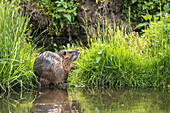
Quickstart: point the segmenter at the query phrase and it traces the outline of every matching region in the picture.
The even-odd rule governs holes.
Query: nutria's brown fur
[[[43,84],[49,85],[52,84],[56,85],[60,83],[64,80],[67,79],[69,72],[71,68],[72,62],[76,60],[80,55],[79,51],[71,50],[62,50],[59,52],[55,53],[48,51],[45,52],[41,54],[35,59],[34,66],[34,72],[38,79],[38,88],[40,89]]]

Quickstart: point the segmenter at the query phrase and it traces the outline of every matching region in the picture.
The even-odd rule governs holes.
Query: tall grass
[[[1,1],[0,4],[0,54],[0,90],[6,91],[10,91],[12,88],[19,87],[22,89],[28,87],[33,87],[33,82],[36,80],[34,75],[32,71],[33,63],[36,53],[34,52],[35,50],[31,45],[29,42],[28,44],[26,40],[26,36],[27,24],[29,19],[27,17],[23,17],[21,11],[19,14],[19,1],[12,0],[11,2],[7,2]]]
[[[101,28],[99,23],[97,26],[97,34],[95,30],[89,29],[85,26],[85,28],[88,40],[88,47],[81,47],[82,45],[77,46],[74,48],[80,48],[81,56],[75,63],[76,67],[72,72],[70,78],[69,77],[70,84],[99,86],[107,86],[105,85],[114,86],[130,86],[134,87],[139,86],[143,87],[147,86],[162,87],[168,87],[170,80],[170,51],[169,30],[170,32],[169,22],[165,23],[165,19],[161,19],[160,21],[154,20],[148,28],[144,30],[144,34],[141,36],[133,32],[131,34],[126,32],[126,29],[120,28],[115,26],[112,29],[106,20],[103,20],[103,25]],[[157,33],[156,36],[153,34]],[[169,19],[170,17],[165,18]],[[91,32],[91,35],[88,33]]]

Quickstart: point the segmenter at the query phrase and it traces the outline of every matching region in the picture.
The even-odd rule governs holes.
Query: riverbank
[[[160,15],[156,16],[149,15],[143,16],[145,18],[149,16],[151,20],[141,34],[134,31],[128,32],[125,26],[121,27],[117,27],[120,26],[115,24],[113,25],[109,23],[107,19],[97,18],[100,20],[96,26],[94,26],[98,29],[89,28],[89,24],[87,20],[83,20],[85,26],[81,26],[85,29],[86,39],[88,43],[85,47],[81,42],[74,43],[70,43],[63,49],[72,49],[79,50],[81,53],[80,59],[73,63],[73,67],[71,70],[70,76],[67,81],[69,85],[78,86],[99,86],[101,87],[106,86],[127,87],[125,86],[136,87],[156,87],[165,88],[170,87],[169,80],[170,82],[170,73],[169,69],[170,61],[170,40],[169,42],[170,31],[169,20],[170,18],[168,13],[164,13],[164,15]],[[28,24],[30,17],[24,13],[22,13],[21,6],[14,1],[10,2],[1,2],[0,5],[0,32],[0,78],[0,92],[9,92],[17,87],[22,91],[24,89],[32,89],[37,88],[37,79],[33,71],[33,64],[35,59],[38,55],[39,51],[34,44],[28,40],[33,38],[29,35],[29,31]],[[42,52],[45,51],[43,48]]]

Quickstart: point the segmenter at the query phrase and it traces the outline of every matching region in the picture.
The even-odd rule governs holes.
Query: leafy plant
[[[152,17],[153,16],[148,14],[144,16],[142,14],[142,16],[146,22],[142,23],[139,23],[135,28],[135,29],[139,29],[143,27],[145,27],[149,25],[149,22],[146,21],[151,21]]]
[[[142,30],[143,32],[143,37],[148,37],[151,41],[152,42],[156,44],[157,46],[157,44],[162,47],[164,47],[165,41],[168,41],[168,38],[170,34],[170,25],[169,20],[170,22],[170,17],[166,12],[165,17],[163,17],[161,16],[159,20],[159,17],[154,16],[153,19],[154,20],[149,23],[149,27],[144,30]]]
[[[146,21],[149,20],[151,21],[149,22],[141,23],[136,26],[136,28],[146,27],[145,28],[145,29],[141,31],[143,32],[142,34],[143,36],[141,37],[148,37],[148,39],[150,43],[151,44],[149,44],[151,48],[155,48],[156,46],[161,47],[165,48],[163,47],[167,45],[163,45],[169,40],[165,38],[168,38],[170,34],[168,33],[170,32],[169,25],[170,18],[168,14],[166,13],[161,13],[161,15],[159,14],[158,16],[160,17],[154,16],[152,18],[152,15],[143,16],[143,17]],[[162,48],[158,48],[158,50],[160,49]]]
[[[40,3],[42,5],[39,5],[39,10],[40,8],[41,12],[50,17],[50,25],[54,30],[58,30],[59,28],[59,32],[64,28],[69,26],[70,25],[76,26],[77,24],[76,20],[75,22],[75,18],[77,15],[77,8],[79,4],[77,1],[78,0],[41,0]],[[57,31],[56,34],[58,33]]]
[[[146,14],[155,15],[159,13],[161,12],[159,11],[165,10],[163,11],[169,12],[170,10],[168,2],[170,2],[170,0],[152,0],[148,1],[144,0],[136,0],[124,1],[122,0],[123,5],[124,3],[123,12],[126,15],[123,18],[127,20],[128,20],[129,17],[131,21],[135,26],[139,23],[143,23],[143,25],[145,25],[144,20],[145,22],[144,18],[141,18],[141,15],[146,16],[148,15]],[[131,15],[128,15],[129,9],[130,7],[131,9]]]

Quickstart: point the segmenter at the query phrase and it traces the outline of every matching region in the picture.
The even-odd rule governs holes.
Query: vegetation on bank
[[[71,26],[76,27],[80,27],[80,26],[77,19],[77,15],[78,11],[77,12],[78,7],[82,2],[82,0],[34,0],[33,4],[32,5],[39,9],[43,15],[49,18],[49,22],[50,22],[48,29],[49,29],[53,32],[58,35],[59,34],[64,30],[67,29],[71,30],[70,27]],[[123,13],[122,20],[126,20],[128,22],[130,18],[131,22],[130,24],[136,26],[137,24],[145,22],[145,21],[146,20],[141,17],[144,16],[148,14],[148,13],[152,15],[156,15],[160,13],[160,11],[170,12],[170,8],[168,2],[170,1],[168,0],[152,0],[148,1],[144,0],[118,0],[122,5],[122,11]],[[103,5],[104,3],[106,8],[110,2],[114,2],[110,0],[97,0],[93,1],[93,0],[91,1],[98,6],[99,9],[95,9],[97,14],[98,12],[96,11],[103,7],[102,3]],[[28,2],[31,0],[22,0]],[[129,16],[129,12],[131,13]]]
[[[136,32],[127,33],[125,29],[114,26],[114,28],[107,24],[107,19],[103,20],[103,25],[101,28],[99,23],[97,32],[92,29],[88,29],[85,25],[85,28],[88,40],[88,47],[84,47],[81,43],[80,46],[76,46],[73,48],[79,48],[81,55],[80,59],[77,60],[75,70],[73,70],[71,75],[69,79],[71,85],[76,85],[74,84],[88,86],[86,85],[95,86],[130,86],[134,87],[139,86],[143,87],[147,86],[162,87],[169,87],[170,77],[170,39],[169,41],[170,33],[170,27],[169,20],[170,22],[170,17],[166,12],[165,17],[160,16],[160,17],[153,16],[153,20],[146,29],[143,30],[143,34],[141,36]],[[92,35],[88,35],[90,31]]]
[[[120,0],[123,4],[123,12],[124,14],[123,19],[124,19],[128,20],[130,17],[131,23],[132,24],[136,26],[137,24],[145,22],[145,19],[141,17],[147,15],[149,13],[151,15],[156,15],[160,13],[161,10],[162,13],[169,12],[170,12],[169,1],[170,0],[146,0],[148,1],[144,0],[128,0],[130,1],[124,0]],[[129,16],[129,10],[131,14]]]
[[[70,26],[73,26],[78,27],[78,23],[75,19],[77,15],[77,9],[80,1],[78,0],[34,0],[37,1],[32,4],[32,5],[38,8],[44,16],[48,17],[49,21],[49,25],[48,29],[50,29],[51,33],[56,33],[54,34],[58,35],[63,31],[66,29],[70,29]]]
[[[29,21],[28,17],[24,17],[22,13],[18,10],[22,7],[18,6],[18,1],[12,0],[14,1],[8,2],[10,1],[6,2],[1,1],[0,4],[0,55],[0,92],[1,90],[5,91],[9,91],[16,86],[21,88],[21,90],[25,88],[35,87],[34,86],[33,82],[37,81],[36,80],[35,77],[33,73],[33,63],[35,59],[35,56],[37,56],[36,51],[32,46],[31,44],[26,41],[27,35],[27,24]]]
[[[89,46],[85,47],[81,44],[73,44],[76,46],[72,49],[79,49],[81,53],[81,57],[74,64],[74,68],[68,80],[70,83],[70,85],[78,85],[85,86],[89,85],[96,86],[107,86],[105,85],[114,86],[147,86],[164,87],[168,87],[170,79],[170,73],[169,69],[170,63],[170,42],[169,38],[170,32],[170,28],[169,24],[170,18],[167,13],[162,13],[165,15],[158,17],[150,15],[150,21],[147,28],[143,30],[142,36],[135,32],[127,33],[125,29],[119,28],[115,26],[113,28],[108,24],[106,20],[103,20],[103,26],[101,27],[98,22],[97,32],[92,29],[87,28],[87,24],[85,21],[85,29],[88,41],[88,45]],[[28,35],[27,26],[29,19],[27,16],[22,14],[21,8],[16,0],[12,0],[11,2],[6,1],[6,2],[1,1],[0,4],[0,72],[0,91],[9,91],[14,88],[18,87],[22,89],[36,86],[36,78],[33,72],[33,63],[37,55],[37,51],[27,40]],[[66,16],[65,20],[71,21]],[[61,15],[66,13],[62,12],[61,11]],[[148,21],[147,19],[144,20]]]

